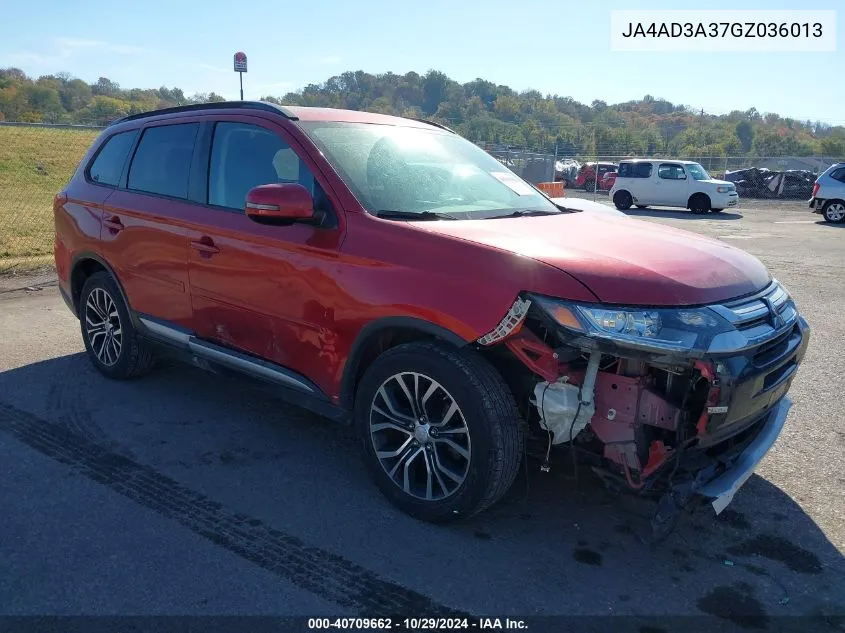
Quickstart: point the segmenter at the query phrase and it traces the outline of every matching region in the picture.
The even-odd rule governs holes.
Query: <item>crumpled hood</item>
[[[427,222],[413,223],[416,228],[457,238],[537,260],[569,273],[590,289],[604,303],[660,306],[704,304],[723,301],[760,290],[772,280],[768,272],[759,260],[746,252],[717,240],[658,224],[629,218],[582,212],[561,215],[481,220]],[[530,290],[530,280],[526,280],[525,290]]]

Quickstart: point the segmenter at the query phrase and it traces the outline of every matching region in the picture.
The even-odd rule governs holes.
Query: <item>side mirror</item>
[[[252,220],[263,224],[278,225],[288,225],[298,222],[309,223],[315,221],[315,214],[312,196],[301,184],[270,184],[257,186],[248,192],[245,205],[245,214]]]

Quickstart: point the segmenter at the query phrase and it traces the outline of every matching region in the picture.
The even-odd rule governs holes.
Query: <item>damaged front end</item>
[[[696,499],[707,498],[720,513],[778,437],[790,405],[787,392],[809,341],[809,328],[784,288],[775,281],[755,295],[716,305],[673,308],[632,307],[579,304],[528,293],[520,297],[496,329],[478,341],[503,371],[536,438],[549,446],[564,445],[592,460],[594,469],[609,485],[661,497],[653,524],[656,538],[669,532],[680,510]]]

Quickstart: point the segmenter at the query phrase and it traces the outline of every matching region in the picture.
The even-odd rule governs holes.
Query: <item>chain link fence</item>
[[[0,123],[0,275],[8,276],[26,273],[29,278],[33,271],[53,269],[52,257],[54,236],[52,205],[53,196],[66,185],[80,160],[102,128],[95,127],[5,123]]]
[[[54,234],[52,211],[52,197],[67,183],[81,158],[103,127],[0,122],[0,277],[6,277],[5,286],[10,276],[51,269]],[[845,157],[658,156],[653,158],[692,160],[701,164],[712,176],[736,181],[741,199],[769,199],[804,200],[810,197],[814,178],[832,164],[843,161]],[[481,147],[514,172],[534,184],[562,180],[566,182],[567,195],[606,197],[609,181],[603,178],[605,171],[613,171],[620,161],[631,156],[607,155],[564,157],[551,152],[478,143]],[[578,179],[579,172],[592,162],[593,176]],[[595,173],[595,163],[599,163],[598,179]]]

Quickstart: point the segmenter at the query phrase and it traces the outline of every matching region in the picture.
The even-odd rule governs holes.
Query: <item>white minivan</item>
[[[628,210],[632,205],[642,208],[652,205],[688,208],[694,213],[718,212],[737,205],[739,198],[734,183],[713,179],[700,164],[691,161],[644,159],[635,159],[619,162],[616,181],[608,194],[618,210]]]

